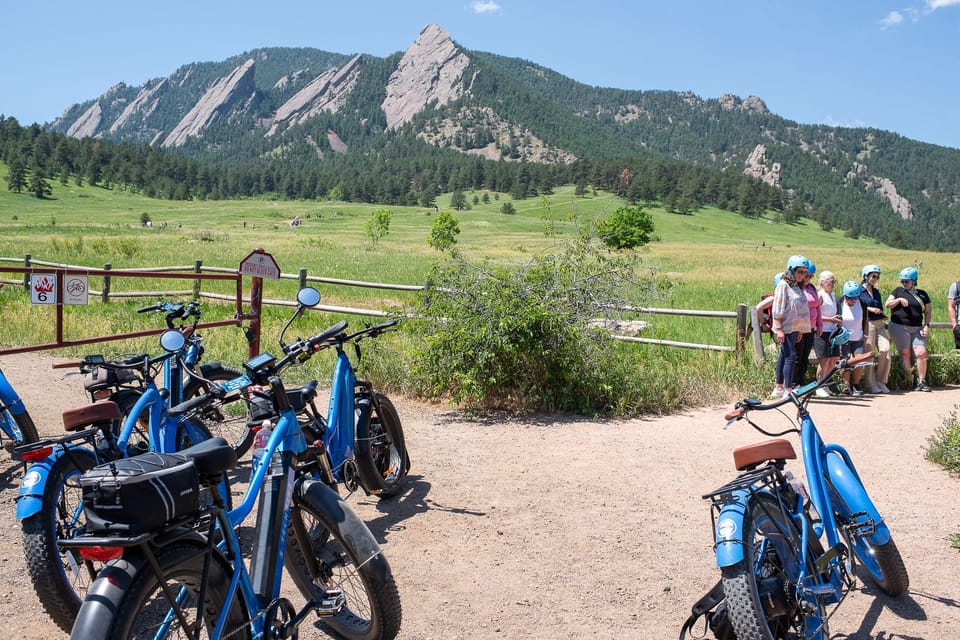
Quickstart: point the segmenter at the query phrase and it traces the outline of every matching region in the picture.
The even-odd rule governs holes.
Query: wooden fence
[[[725,352],[744,352],[751,331],[749,305],[739,304],[735,311],[728,311],[640,307],[622,308],[618,310],[639,314],[681,316],[736,320],[735,345],[704,344],[613,334],[613,339],[629,342],[681,348]],[[90,289],[89,294],[104,304],[112,298],[128,298],[141,297],[148,298],[186,296],[231,302],[236,301],[236,296],[203,291],[201,286],[202,278],[194,279],[192,288],[187,290],[147,291],[113,291],[113,278],[104,272],[101,289]],[[415,292],[425,290],[427,286],[371,282],[341,279],[309,275],[307,268],[300,268],[297,273],[281,273],[279,278],[294,280],[302,287],[313,283],[397,291]],[[124,275],[138,272],[175,272],[237,274],[237,269],[204,266],[201,260],[196,260],[193,265],[131,269],[123,269]],[[35,260],[29,253],[23,258],[0,257],[0,263],[14,263],[26,268],[40,271],[44,268],[90,269],[90,271],[107,272],[112,270],[111,264],[105,264],[101,270],[95,270],[85,267]],[[320,304],[314,310],[341,314],[383,317],[396,315],[382,310],[358,308]],[[296,306],[294,301],[265,299],[261,304],[277,306]],[[31,275],[25,271],[22,282],[24,288],[29,290]],[[0,283],[21,284],[19,279],[0,279]],[[243,302],[250,303],[249,298],[243,298]],[[758,355],[762,360],[762,348]]]

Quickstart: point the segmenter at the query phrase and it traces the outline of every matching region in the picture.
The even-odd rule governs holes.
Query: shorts
[[[835,357],[839,357],[840,353],[840,346],[831,345],[831,340],[839,331],[839,329],[829,333],[825,332],[819,335],[814,337],[814,352],[819,360]]]
[[[888,328],[890,335],[900,352],[910,348],[926,348],[925,338],[921,334],[922,326],[913,326],[898,324],[890,321]]]
[[[864,340],[851,340],[841,346],[841,357],[848,357],[852,355],[864,353]]]

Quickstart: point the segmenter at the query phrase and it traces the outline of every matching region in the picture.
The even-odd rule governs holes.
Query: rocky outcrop
[[[325,111],[335,113],[342,107],[356,83],[360,73],[361,54],[357,54],[341,68],[329,70],[317,77],[276,110],[265,136],[271,136],[282,129],[302,122]]]
[[[100,126],[102,119],[102,109],[99,101],[95,101],[68,129],[66,133],[67,136],[77,138],[91,137],[95,134]]]
[[[750,176],[757,178],[770,185],[775,186],[780,186],[781,172],[781,165],[778,161],[768,165],[766,157],[766,146],[761,144],[756,146],[748,157],[745,162],[744,174]]]
[[[229,74],[214,83],[187,114],[166,137],[161,145],[163,147],[179,147],[191,136],[198,136],[212,124],[221,118],[227,117],[236,110],[242,109],[255,95],[254,72],[255,65],[253,59],[249,59]]]
[[[904,220],[911,220],[913,216],[912,206],[908,199],[898,193],[895,183],[888,178],[871,175],[865,165],[855,161],[846,176],[847,182],[858,182],[865,190],[875,192],[885,198],[896,213]]]
[[[332,150],[336,153],[345,153],[349,150],[347,146],[334,130],[328,129],[326,132],[328,142]]]
[[[115,120],[109,129],[109,133],[113,134],[126,124],[131,121],[134,115],[139,115],[140,120],[142,121],[149,117],[157,107],[158,99],[158,95],[166,85],[166,79],[162,79],[158,81],[148,81],[141,89],[135,99],[126,106],[119,117]]]
[[[460,97],[464,91],[462,77],[471,60],[452,42],[448,33],[436,24],[430,24],[423,29],[414,43],[407,49],[387,83],[386,96],[381,106],[386,115],[387,129],[394,129],[408,122],[430,103],[439,108]]]
[[[762,99],[756,96],[748,96],[746,99],[742,100],[737,96],[733,94],[723,94],[718,100],[721,108],[728,111],[737,110],[752,113],[769,113],[766,105]]]

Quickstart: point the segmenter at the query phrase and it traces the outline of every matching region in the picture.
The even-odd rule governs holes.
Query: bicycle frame
[[[357,381],[353,368],[341,345],[337,343],[337,356],[334,369],[323,441],[329,456],[335,479],[339,482],[344,482],[344,468],[347,461],[354,458],[356,435],[355,392]]]

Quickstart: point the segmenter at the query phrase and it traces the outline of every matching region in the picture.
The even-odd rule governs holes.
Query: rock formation
[[[865,190],[876,192],[887,200],[894,211],[904,220],[909,220],[913,218],[913,210],[910,201],[898,193],[895,183],[888,178],[871,175],[865,165],[854,161],[852,168],[845,176],[848,182],[858,181]]]
[[[335,113],[341,108],[355,85],[360,73],[361,54],[357,54],[341,68],[328,70],[313,80],[281,106],[274,115],[266,135],[271,137],[280,129],[302,122],[325,111]]]
[[[756,146],[746,160],[743,174],[755,177],[772,186],[780,186],[781,172],[781,165],[778,161],[768,167],[766,156],[766,146],[761,144]]]
[[[95,134],[100,125],[102,118],[102,109],[99,101],[95,101],[69,128],[66,133],[67,136],[77,138],[91,137]]]
[[[766,105],[762,99],[756,96],[748,96],[746,99],[742,100],[737,96],[733,94],[723,94],[718,100],[721,108],[728,111],[737,110],[753,113],[769,113]]]
[[[199,135],[214,122],[221,118],[229,116],[231,112],[242,107],[254,96],[256,89],[254,82],[254,61],[249,59],[226,76],[215,82],[187,114],[166,137],[161,147],[179,147],[191,136]]]
[[[408,122],[431,102],[438,108],[461,96],[464,91],[462,77],[471,60],[453,43],[448,33],[436,24],[430,24],[423,29],[416,40],[406,51],[388,81],[386,89],[386,97],[381,105],[386,115],[387,129],[394,129]]]
[[[136,98],[126,106],[119,117],[114,121],[109,130],[109,133],[113,134],[129,121],[135,115],[140,115],[141,122],[151,115],[156,108],[158,101],[157,96],[167,84],[166,79],[162,79],[151,86],[152,81],[147,82],[141,89]]]

